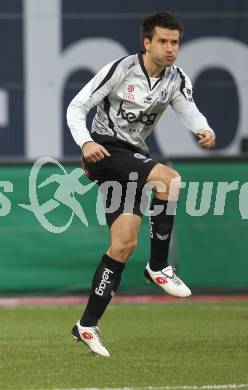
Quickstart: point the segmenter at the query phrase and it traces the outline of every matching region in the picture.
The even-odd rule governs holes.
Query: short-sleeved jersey
[[[204,115],[200,113],[194,102],[192,92],[192,86],[188,77],[179,67],[172,65],[166,68],[158,79],[149,77],[144,66],[142,52],[122,58],[105,66],[95,76],[75,97],[71,102],[67,111],[67,121],[73,137],[77,144],[81,147],[86,142],[92,140],[91,136],[86,127],[86,117],[92,106],[97,106],[97,111],[92,124],[92,132],[117,138],[147,151],[146,140],[153,130],[165,109],[170,105],[187,128],[193,132],[202,129],[212,131]]]

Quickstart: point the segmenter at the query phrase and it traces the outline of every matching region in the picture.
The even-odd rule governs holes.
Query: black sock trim
[[[152,200],[151,206],[153,211],[154,206],[158,205],[159,207],[160,205],[164,206],[164,210],[166,211],[166,215],[175,215],[175,212],[177,207],[178,201],[168,200],[163,200],[159,199],[154,196]]]
[[[155,196],[154,195],[152,202],[152,204],[155,204],[166,205],[168,204],[168,200],[162,200],[158,198]]]
[[[112,270],[118,272],[122,272],[124,270],[125,264],[120,262],[119,261],[112,258],[106,254],[104,254],[102,258],[102,262],[108,267]]]

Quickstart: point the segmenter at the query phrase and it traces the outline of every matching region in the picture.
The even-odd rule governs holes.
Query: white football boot
[[[180,298],[188,297],[192,294],[190,290],[179,277],[177,277],[171,266],[165,268],[160,271],[156,271],[156,272],[151,270],[148,263],[145,269],[144,273],[146,280],[150,283],[154,283],[161,287],[167,294]]]
[[[95,326],[93,327],[87,327],[81,326],[80,321],[78,321],[76,325],[73,328],[71,333],[75,341],[81,341],[87,345],[93,352],[97,354],[105,357],[109,357],[110,355],[108,351],[102,344],[100,339],[100,335],[99,328]]]

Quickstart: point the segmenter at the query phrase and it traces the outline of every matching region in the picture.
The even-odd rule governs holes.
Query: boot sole
[[[71,334],[73,337],[74,341],[79,341],[83,342],[83,341],[80,336],[78,329],[76,325],[74,325],[74,327],[72,329]]]
[[[156,284],[151,277],[148,271],[147,270],[146,268],[144,271],[144,276],[147,283],[151,283]]]

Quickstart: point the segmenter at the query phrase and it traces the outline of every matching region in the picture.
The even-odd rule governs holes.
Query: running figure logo
[[[31,170],[29,178],[29,194],[30,204],[19,204],[19,206],[33,212],[37,219],[46,230],[53,233],[63,233],[70,225],[75,215],[82,221],[85,226],[88,226],[88,222],[84,212],[82,206],[73,194],[83,195],[90,191],[93,186],[97,183],[95,182],[84,185],[78,180],[86,173],[80,168],[74,169],[71,173],[67,173],[65,169],[57,160],[47,157],[39,159],[35,162]],[[56,226],[49,221],[46,215],[57,208],[62,205],[67,206],[71,211],[71,215],[68,222],[62,226]],[[47,163],[54,164],[61,169],[63,173],[59,174],[53,174],[37,186],[37,179],[40,169]],[[54,193],[53,199],[50,199],[42,204],[40,204],[38,199],[37,190],[48,186],[53,183],[59,184]]]

